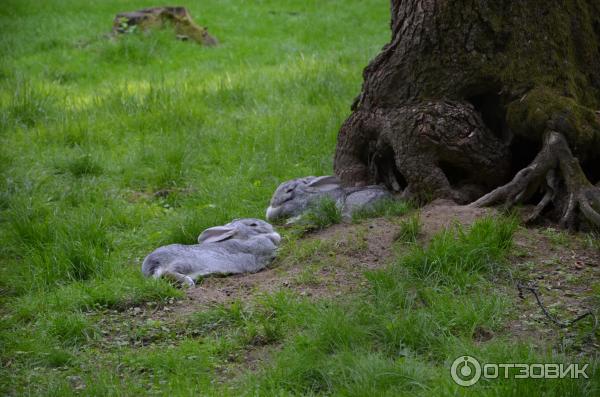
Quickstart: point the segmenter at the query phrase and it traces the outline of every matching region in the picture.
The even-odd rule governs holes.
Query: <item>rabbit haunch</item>
[[[171,278],[179,282],[192,286],[196,278],[213,274],[232,274],[252,272],[256,272],[266,267],[273,259],[281,238],[270,224],[259,219],[248,218],[235,220],[225,225],[210,228],[201,233],[198,239],[198,244],[192,245],[173,244],[158,248],[146,257],[142,265],[142,271],[145,276],[157,278],[162,277]]]
[[[273,195],[266,213],[267,220],[272,221],[299,217],[319,201],[325,198],[333,199],[341,210],[344,217],[350,217],[354,211],[365,209],[381,200],[388,200],[393,198],[392,194],[384,187],[376,185],[360,187],[344,188],[338,178],[334,176],[323,176],[319,177],[309,176],[288,181],[279,185]]]

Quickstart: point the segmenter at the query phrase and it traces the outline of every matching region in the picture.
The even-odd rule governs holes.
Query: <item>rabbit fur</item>
[[[145,258],[142,265],[142,272],[145,276],[157,278],[164,277],[171,278],[185,285],[192,286],[198,277],[214,274],[230,274],[256,272],[266,267],[275,256],[276,250],[281,240],[280,236],[269,223],[258,219],[249,218],[235,220],[225,225],[209,228],[202,232],[198,238],[198,244],[192,245],[173,244],[158,248]]]
[[[296,220],[313,205],[324,197],[328,197],[336,202],[337,207],[342,210],[342,214],[345,219],[349,219],[354,211],[368,207],[381,200],[393,198],[392,194],[384,187],[376,185],[358,187],[344,188],[338,178],[334,176],[308,176],[287,181],[279,185],[273,195],[269,206],[266,212],[266,217],[270,222],[288,219],[292,222]]]

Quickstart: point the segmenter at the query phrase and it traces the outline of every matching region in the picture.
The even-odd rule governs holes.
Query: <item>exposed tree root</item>
[[[547,187],[546,185],[546,192],[542,199],[535,208],[532,212],[526,219],[526,223],[531,222],[538,218],[541,213],[554,198],[555,197],[557,188],[556,183],[557,183],[554,170],[550,170],[546,176]]]
[[[600,188],[591,184],[581,168],[578,161],[573,155],[566,140],[562,134],[555,131],[549,131],[545,134],[543,147],[531,164],[519,171],[510,182],[485,195],[470,205],[477,207],[488,206],[501,203],[509,208],[518,203],[527,201],[541,188],[544,192],[544,196],[525,221],[534,221],[551,202],[561,213],[560,226],[570,228],[574,226],[578,209],[585,219],[593,225],[600,228]]]

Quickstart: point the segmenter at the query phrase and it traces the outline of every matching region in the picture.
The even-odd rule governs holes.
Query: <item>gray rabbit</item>
[[[361,209],[365,209],[377,202],[385,199],[389,200],[393,198],[392,194],[382,186],[375,185],[360,187],[344,188],[338,178],[334,176],[323,176],[319,177],[310,176],[294,179],[280,184],[274,193],[266,213],[267,220],[272,221],[289,219],[288,223],[299,219],[313,204],[326,197],[332,199],[342,211],[344,218],[350,218],[353,212]]]
[[[189,286],[194,286],[194,280],[199,277],[214,274],[231,274],[251,272],[256,272],[266,267],[275,256],[276,250],[281,240],[280,236],[269,223],[258,219],[246,218],[235,220],[225,225],[210,228],[201,233],[197,245],[188,245],[174,244],[158,248],[145,258],[142,265],[142,271],[145,276],[154,278],[167,277]]]

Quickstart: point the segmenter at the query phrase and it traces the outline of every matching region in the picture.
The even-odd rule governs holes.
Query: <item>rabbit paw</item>
[[[190,288],[195,286],[195,282],[194,281],[191,277],[187,276],[185,276],[182,282],[182,283],[184,287],[188,287]]]

